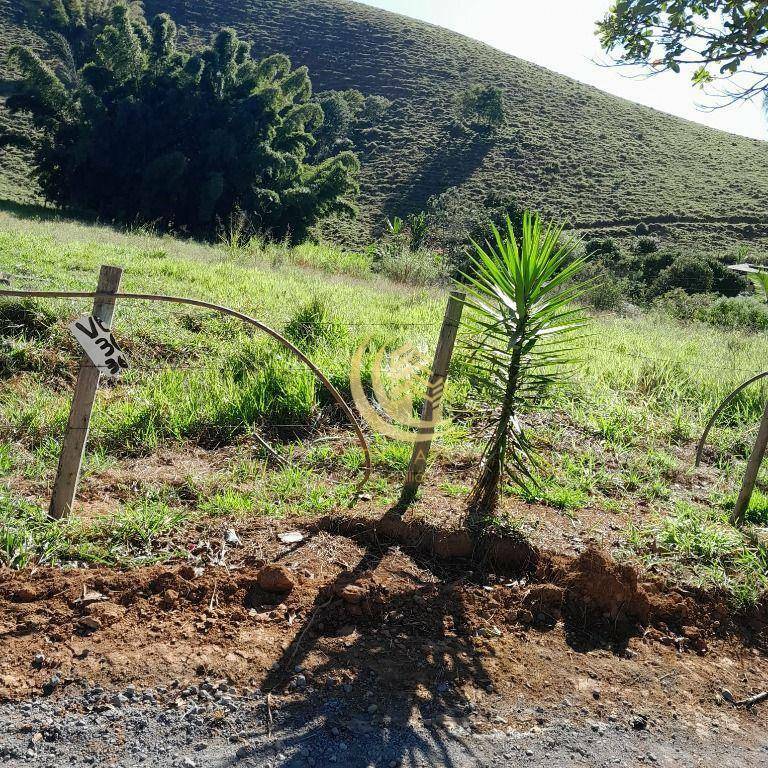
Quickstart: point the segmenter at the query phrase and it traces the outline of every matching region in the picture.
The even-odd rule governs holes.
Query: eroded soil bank
[[[254,738],[265,750],[279,728],[268,721],[284,710],[321,731],[337,741],[349,730],[348,748],[356,742],[348,724],[359,720],[367,728],[401,727],[406,741],[421,729],[427,744],[433,718],[447,718],[469,738],[499,739],[497,754],[549,730],[604,736],[620,728],[633,743],[654,733],[650,743],[691,739],[686,755],[710,741],[726,744],[718,735],[726,732],[735,748],[760,750],[765,742],[761,707],[737,707],[723,699],[723,690],[740,699],[768,688],[765,608],[738,616],[719,595],[671,590],[592,547],[573,557],[551,554],[518,537],[497,540],[483,568],[471,565],[461,534],[438,532],[421,523],[359,516],[345,518],[260,522],[239,531],[240,544],[190,542],[189,563],[129,569],[44,569],[0,573],[0,689],[9,731],[21,745],[37,754],[48,740],[44,727],[29,720],[45,706],[52,724],[58,707],[81,718],[123,719],[123,707],[134,706],[185,717],[193,735],[198,726],[185,715],[193,704],[200,729],[218,718],[224,730],[199,739],[219,739],[243,707],[266,728]],[[343,699],[343,717],[322,708]],[[301,753],[284,751],[283,765]],[[213,685],[211,699],[200,692]],[[395,725],[380,718],[397,716]]]

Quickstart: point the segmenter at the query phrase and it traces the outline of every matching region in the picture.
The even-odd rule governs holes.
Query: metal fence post
[[[434,434],[433,423],[435,412],[439,410],[450,363],[453,353],[465,300],[465,292],[454,290],[450,294],[435,354],[432,371],[427,388],[427,395],[422,409],[421,420],[425,425],[418,431],[425,436],[415,443],[400,500],[402,504],[408,504],[414,499],[419,487],[422,483]]]
[[[81,362],[56,476],[49,511],[50,518],[61,519],[71,513],[77,489],[93,407],[100,380],[100,372],[87,355],[83,355]],[[122,274],[122,268],[103,265],[100,271],[97,292],[101,294],[113,294],[118,291]],[[107,328],[111,328],[115,307],[115,298],[95,298],[93,306],[93,315]]]

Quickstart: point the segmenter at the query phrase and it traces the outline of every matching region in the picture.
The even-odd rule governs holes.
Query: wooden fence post
[[[90,423],[91,415],[101,375],[99,370],[84,353],[82,358],[61,453],[49,511],[50,518],[61,519],[71,513],[76,493]],[[103,265],[100,271],[97,292],[104,294],[113,294],[118,291],[122,274],[122,268]],[[93,315],[107,328],[111,328],[115,307],[115,299],[107,298],[95,298],[93,306]]]
[[[753,493],[757,478],[768,444],[768,404],[766,404],[760,424],[758,435],[752,452],[748,461],[741,489],[731,517],[732,524],[740,525],[747,510]]]
[[[435,412],[439,410],[450,363],[453,353],[465,300],[465,293],[454,289],[450,294],[435,354],[432,371],[427,388],[427,395],[422,409],[421,420],[426,426],[420,428],[419,433],[426,435],[415,443],[400,500],[401,504],[409,504],[415,497],[419,487],[422,484],[434,433],[433,419]]]

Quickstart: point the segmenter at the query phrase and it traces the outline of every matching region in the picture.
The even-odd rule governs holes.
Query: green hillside
[[[633,233],[638,222],[661,225],[658,230],[683,240],[705,240],[716,245],[743,238],[764,246],[768,243],[768,143],[729,135],[619,99],[451,32],[344,0],[145,0],[148,15],[167,9],[192,38],[207,37],[216,26],[231,25],[254,43],[258,54],[286,51],[295,63],[309,66],[316,90],[355,88],[392,99],[393,105],[381,126],[369,132],[363,156],[361,222],[345,231],[349,239],[364,241],[369,230],[378,228],[384,216],[423,208],[431,195],[458,185],[470,195],[483,196],[491,191],[512,191],[522,202],[548,213],[567,216],[578,228],[611,230],[620,235]],[[509,126],[490,140],[457,130],[452,110],[456,93],[475,83],[500,85],[506,91]],[[2,161],[0,197],[27,201],[31,189],[23,180],[21,158],[7,155]],[[12,42],[29,37],[29,31],[22,29],[16,0],[0,0],[1,58]]]

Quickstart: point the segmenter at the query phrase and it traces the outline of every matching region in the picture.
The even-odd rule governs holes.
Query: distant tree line
[[[28,144],[33,148],[35,172],[45,197],[59,205],[91,211],[106,219],[126,222],[149,221],[170,229],[208,237],[234,214],[241,213],[259,230],[279,238],[302,239],[317,221],[332,214],[354,215],[359,161],[345,140],[352,123],[334,127],[334,113],[324,132],[323,99],[315,100],[307,68],[293,68],[288,57],[279,54],[255,61],[249,45],[228,28],[215,34],[210,44],[188,53],[177,46],[177,27],[166,13],[147,21],[140,4],[102,0],[26,0],[28,12],[38,14],[48,27],[53,63],[47,63],[28,47],[15,47],[10,54],[20,75],[15,95],[7,101],[11,111],[29,114],[37,131],[32,136],[4,134],[2,144]],[[363,99],[360,108],[350,109],[354,118],[377,107]]]

